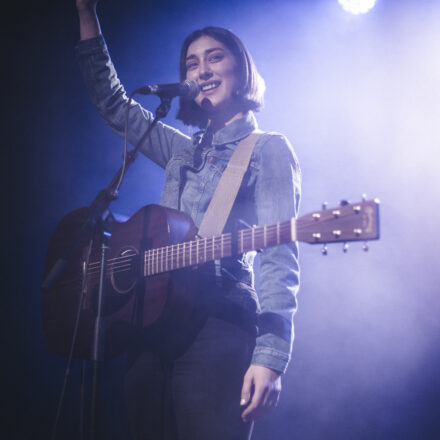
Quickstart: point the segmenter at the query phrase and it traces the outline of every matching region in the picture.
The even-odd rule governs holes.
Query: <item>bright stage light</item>
[[[344,10],[353,14],[362,14],[367,12],[375,6],[376,0],[338,0],[339,4],[341,5]]]

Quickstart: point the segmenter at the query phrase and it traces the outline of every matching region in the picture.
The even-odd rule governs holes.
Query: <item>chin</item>
[[[229,99],[227,100],[219,100],[214,97],[206,97],[202,99],[199,105],[204,111],[211,112],[227,112],[234,111],[238,107],[236,102]]]

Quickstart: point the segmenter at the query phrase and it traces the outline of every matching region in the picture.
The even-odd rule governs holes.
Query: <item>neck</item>
[[[220,111],[213,111],[209,116],[209,126],[213,133],[228,125],[234,121],[243,117],[243,111],[235,105],[231,105],[226,110],[224,109]]]

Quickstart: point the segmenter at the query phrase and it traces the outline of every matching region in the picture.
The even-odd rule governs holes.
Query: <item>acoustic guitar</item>
[[[190,217],[181,212],[155,205],[144,206],[126,222],[114,222],[105,271],[105,305],[104,309],[105,329],[104,358],[111,358],[123,352],[135,334],[151,327],[172,327],[176,336],[192,318],[196,299],[192,282],[198,266],[210,261],[295,241],[318,244],[379,239],[379,203],[376,199],[352,204],[346,203],[332,209],[326,209],[270,225],[258,226],[207,238],[198,238],[196,229]],[[49,347],[62,356],[67,356],[69,352],[79,303],[82,297],[81,311],[76,341],[73,354],[76,358],[90,358],[90,353],[96,313],[96,300],[100,269],[100,239],[92,232],[85,235],[69,260],[61,276],[49,291],[43,291],[43,327]],[[66,215],[57,226],[50,240],[45,265],[45,276],[62,255],[88,215],[88,208],[80,208]],[[88,259],[91,240],[92,244]]]

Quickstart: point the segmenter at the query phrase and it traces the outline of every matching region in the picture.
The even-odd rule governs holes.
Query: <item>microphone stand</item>
[[[133,150],[126,152],[126,138],[124,145],[124,162],[105,189],[101,189],[89,207],[89,214],[72,242],[63,255],[52,267],[43,281],[41,288],[43,292],[49,292],[62,274],[69,260],[86,233],[94,230],[100,232],[101,238],[101,253],[99,283],[98,287],[97,310],[95,321],[91,356],[92,366],[92,387],[89,440],[96,440],[98,399],[99,368],[102,360],[103,346],[103,331],[104,323],[102,313],[104,304],[105,292],[104,293],[105,269],[112,227],[114,218],[108,208],[111,202],[118,198],[118,191],[127,170],[136,158],[142,143],[156,125],[159,120],[167,115],[171,106],[171,98],[166,96],[160,96],[161,102],[156,110],[154,119]],[[73,350],[76,340],[78,325],[75,325],[63,385],[59,399],[56,417],[52,432],[52,440],[56,439],[56,433],[62,406],[68,377],[73,356]],[[125,136],[127,131],[128,119],[128,113],[133,95],[141,89],[137,89],[130,95],[127,105]],[[82,294],[77,311],[76,322],[78,324],[81,312]],[[87,276],[87,266],[84,274]],[[81,425],[82,437],[84,433]],[[81,414],[81,424],[83,423]]]

